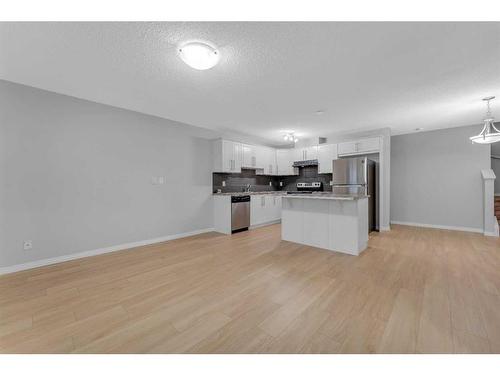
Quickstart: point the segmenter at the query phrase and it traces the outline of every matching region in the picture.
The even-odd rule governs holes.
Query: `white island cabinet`
[[[323,194],[319,195],[288,195],[282,197],[282,239],[288,241],[326,249],[358,256],[367,247],[368,237],[368,201],[367,196],[339,196],[331,194]]]

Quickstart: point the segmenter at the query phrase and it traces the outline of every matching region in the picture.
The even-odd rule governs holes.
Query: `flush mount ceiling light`
[[[180,58],[188,65],[193,68],[199,70],[206,70],[211,68],[215,66],[219,61],[219,53],[217,49],[205,43],[199,42],[192,42],[184,44],[178,51]]]
[[[470,139],[473,143],[484,144],[489,144],[494,143],[500,141],[500,131],[495,127],[494,122],[494,118],[491,113],[490,106],[490,101],[496,98],[494,96],[490,96],[482,99],[487,102],[487,112],[485,117],[483,120],[485,124],[480,134],[476,136],[470,137]]]
[[[289,133],[287,133],[284,135],[284,139],[285,141],[289,141],[294,143],[298,142],[298,138],[295,136],[293,132]]]

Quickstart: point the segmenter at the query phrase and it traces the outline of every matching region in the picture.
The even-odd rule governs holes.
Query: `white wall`
[[[211,174],[212,159],[210,138],[215,138],[212,132],[183,124],[11,83],[0,80],[0,267],[13,265],[126,243],[193,231],[212,227]],[[151,185],[151,176],[167,176],[166,185]],[[24,252],[22,244],[25,239],[33,240],[34,250]]]
[[[483,199],[481,169],[490,169],[490,146],[471,144],[469,137],[478,134],[482,126],[463,127],[394,136],[391,139],[391,221],[463,228],[480,231],[483,229]]]

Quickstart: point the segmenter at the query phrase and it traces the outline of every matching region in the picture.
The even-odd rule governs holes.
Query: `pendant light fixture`
[[[293,132],[289,132],[291,133],[286,133],[283,138],[284,138],[285,141],[289,141],[293,143],[299,142],[298,141],[298,139]]]
[[[490,96],[482,99],[487,102],[487,111],[486,115],[484,119],[484,126],[480,134],[476,136],[470,137],[470,139],[473,143],[482,144],[489,144],[494,143],[500,141],[500,131],[495,127],[494,122],[494,118],[491,113],[490,106],[490,101],[496,98],[494,96]]]

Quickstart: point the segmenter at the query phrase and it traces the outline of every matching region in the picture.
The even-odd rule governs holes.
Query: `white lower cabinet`
[[[255,226],[280,220],[281,218],[281,205],[282,197],[278,195],[270,194],[263,194],[261,195],[251,195],[250,202],[250,225]]]

